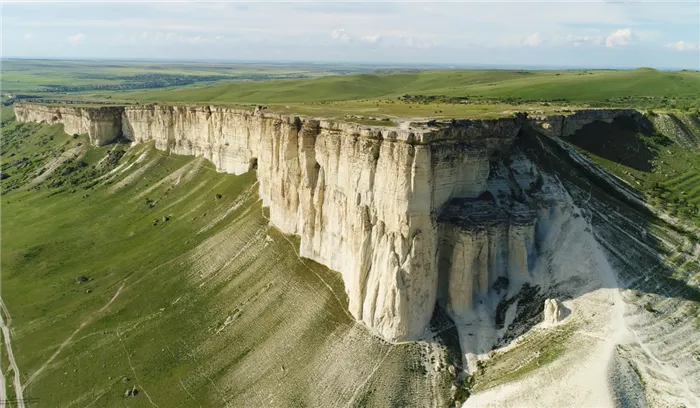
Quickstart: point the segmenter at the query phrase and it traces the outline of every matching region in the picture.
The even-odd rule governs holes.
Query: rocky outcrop
[[[530,117],[527,123],[537,131],[550,137],[558,137],[565,138],[572,135],[579,130],[585,125],[597,121],[611,123],[615,118],[623,116],[629,116],[637,118],[643,116],[640,112],[634,109],[586,109],[573,112],[567,115],[554,115],[535,117]]]
[[[338,122],[215,107],[136,106],[91,108],[55,107],[21,104],[14,106],[20,121],[64,122],[67,132],[86,133],[98,145],[120,135],[135,142],[153,142],[157,148],[179,154],[202,156],[212,161],[219,171],[240,174],[255,169],[259,180],[259,193],[264,205],[270,207],[270,220],[280,231],[301,236],[300,254],[342,273],[352,315],[389,342],[420,338],[427,326],[438,298],[446,303],[453,317],[459,318],[471,307],[472,297],[489,291],[500,277],[517,282],[527,277],[533,261],[539,214],[546,210],[523,193],[536,194],[537,176],[528,162],[494,166],[508,152],[526,118],[520,116],[491,120],[471,120],[409,124],[399,127],[368,127]]]
[[[566,317],[567,313],[567,309],[563,306],[559,300],[555,299],[546,299],[544,303],[544,323],[548,325],[555,325]]]
[[[700,149],[700,118],[696,115],[685,113],[659,113],[647,116],[661,134],[670,136],[675,141],[685,148],[696,150]]]
[[[22,122],[36,122],[50,124],[60,123],[64,125],[65,132],[69,134],[87,134],[92,144],[98,146],[106,144],[121,136],[121,125],[122,107],[80,107],[15,103],[14,108],[16,118]]]

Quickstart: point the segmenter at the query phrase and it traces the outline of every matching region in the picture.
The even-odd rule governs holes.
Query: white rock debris
[[[544,303],[544,318],[543,320],[545,324],[554,325],[561,321],[565,316],[565,307],[556,299],[546,299]]]

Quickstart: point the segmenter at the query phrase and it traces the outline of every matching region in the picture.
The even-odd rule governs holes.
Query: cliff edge
[[[270,208],[270,221],[281,231],[301,237],[300,255],[317,261],[342,274],[352,315],[384,339],[394,342],[420,338],[425,332],[437,302],[443,303],[454,318],[467,315],[474,296],[492,291],[499,278],[518,282],[527,280],[535,254],[536,235],[551,209],[535,188],[542,180],[535,167],[524,161],[509,164],[508,153],[522,126],[531,126],[551,136],[562,136],[594,120],[612,120],[615,116],[639,114],[635,110],[581,111],[568,116],[528,119],[523,115],[491,120],[458,120],[407,125],[399,127],[370,127],[331,121],[215,107],[133,106],[86,108],[24,104],[14,104],[17,120],[64,124],[67,133],[87,133],[95,146],[123,137],[138,143],[154,141],[156,148],[184,155],[202,156],[213,162],[219,171],[240,174],[256,169],[262,203]]]

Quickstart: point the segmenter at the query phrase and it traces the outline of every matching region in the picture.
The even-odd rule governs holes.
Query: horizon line
[[[478,63],[469,64],[461,63],[395,62],[371,62],[328,60],[255,60],[243,59],[239,60],[231,59],[192,59],[170,58],[149,58],[73,57],[40,57],[2,56],[0,60],[53,61],[81,61],[104,62],[145,62],[198,63],[250,64],[263,64],[326,65],[355,66],[391,68],[418,68],[459,69],[520,69],[543,70],[618,70],[653,69],[663,71],[700,71],[699,68],[637,66],[613,65],[609,66],[559,65],[509,64],[500,64]]]

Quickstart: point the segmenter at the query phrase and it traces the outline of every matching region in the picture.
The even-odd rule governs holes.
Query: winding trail
[[[4,374],[3,375],[1,364],[0,365],[0,405],[2,405],[2,402],[7,400],[7,399]]]
[[[355,400],[359,394],[359,393],[365,386],[374,375],[384,362],[394,348],[393,344],[388,349],[383,358],[378,362],[374,368],[364,380],[358,386],[346,406],[348,407],[352,407]]]
[[[128,363],[134,377],[136,383],[147,398],[152,406],[159,408],[158,404],[155,404],[143,385],[142,383],[139,383],[138,377],[135,369],[132,363],[129,352],[123,342],[121,335],[117,329],[116,333],[119,339],[119,341],[124,351],[128,361]]]
[[[25,407],[22,393],[23,389],[20,376],[20,372],[15,359],[11,344],[10,327],[12,319],[9,312],[1,298],[0,299],[0,307],[2,310],[0,313],[0,327],[2,331],[9,361],[11,367],[13,372],[13,385],[16,395],[16,404],[18,408],[23,408]],[[4,403],[7,399],[4,375],[2,381],[2,400]],[[3,313],[7,318],[7,325],[4,320]]]
[[[112,298],[100,309],[83,322],[59,347],[52,355],[49,359],[45,361],[39,369],[30,376],[22,389],[26,389],[27,386],[32,383],[65,348],[71,344],[73,338],[86,326],[94,320],[95,316],[99,314],[109,307],[114,302],[121,292],[126,282],[124,281]]]

